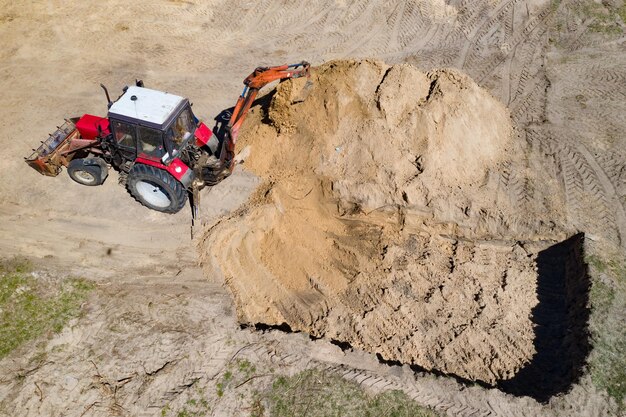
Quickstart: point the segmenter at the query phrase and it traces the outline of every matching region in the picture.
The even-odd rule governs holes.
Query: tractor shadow
[[[574,383],[578,382],[583,373],[586,360],[591,348],[588,326],[590,311],[588,306],[590,282],[587,266],[584,262],[584,233],[579,233],[540,252],[536,261],[538,270],[537,289],[538,304],[532,311],[535,335],[534,345],[536,353],[530,362],[511,379],[499,382],[498,386],[505,392],[518,396],[529,396],[540,402],[547,402],[551,397],[569,391]]]

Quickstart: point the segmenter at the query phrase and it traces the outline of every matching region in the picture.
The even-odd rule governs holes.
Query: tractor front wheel
[[[187,192],[183,185],[179,182],[166,171],[144,164],[135,164],[131,169],[128,175],[127,186],[130,193],[135,199],[148,208],[165,213],[175,213],[181,210],[185,204],[187,199]]]
[[[96,186],[102,184],[108,173],[108,169],[106,163],[99,158],[82,158],[78,159],[75,159],[70,162],[67,167],[67,171],[70,177],[77,183],[88,186]]]

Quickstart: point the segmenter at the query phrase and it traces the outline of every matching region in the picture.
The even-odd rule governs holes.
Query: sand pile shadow
[[[536,353],[529,364],[523,368],[511,379],[501,382],[498,386],[505,392],[520,396],[529,396],[543,403],[555,395],[567,392],[581,377],[586,360],[591,348],[588,329],[588,322],[590,311],[588,305],[590,281],[587,266],[584,262],[584,233],[579,233],[540,252],[536,261],[538,269],[537,294],[539,302],[532,310],[532,319],[535,326],[535,337],[534,344]]]

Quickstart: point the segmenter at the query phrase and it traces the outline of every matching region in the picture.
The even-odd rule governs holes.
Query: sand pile
[[[517,208],[497,201],[489,177],[511,161],[517,150],[507,109],[465,75],[451,70],[438,70],[426,74],[409,65],[390,66],[374,61],[334,61],[315,69],[306,100],[302,101],[304,79],[280,83],[267,109],[257,109],[248,122],[240,144],[251,151],[244,165],[265,180],[246,208],[210,227],[202,240],[203,262],[216,264],[223,272],[236,301],[241,323],[287,324],[294,330],[346,343],[378,354],[385,360],[399,361],[492,384],[512,378],[535,355],[532,309],[537,305],[535,257],[542,246],[524,240],[555,233],[547,212],[519,214]]]

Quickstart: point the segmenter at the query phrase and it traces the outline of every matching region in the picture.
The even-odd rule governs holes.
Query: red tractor
[[[272,81],[309,76],[309,64],[303,61],[297,64],[272,67],[259,67],[244,80],[245,87],[220,134],[217,125],[214,132],[195,117],[188,99],[179,96],[146,88],[140,80],[133,86],[124,88],[123,94],[113,103],[110,99],[107,89],[102,85],[108,101],[108,117],[100,117],[87,114],[67,120],[25,161],[42,175],[57,176],[64,165],[73,181],[90,186],[101,185],[107,177],[110,166],[119,172],[121,181],[135,199],[148,208],[167,213],[176,213],[182,209],[190,192],[193,198],[193,205],[197,207],[198,191],[207,185],[213,185],[230,175],[234,167],[235,146],[239,129],[260,88]]]

